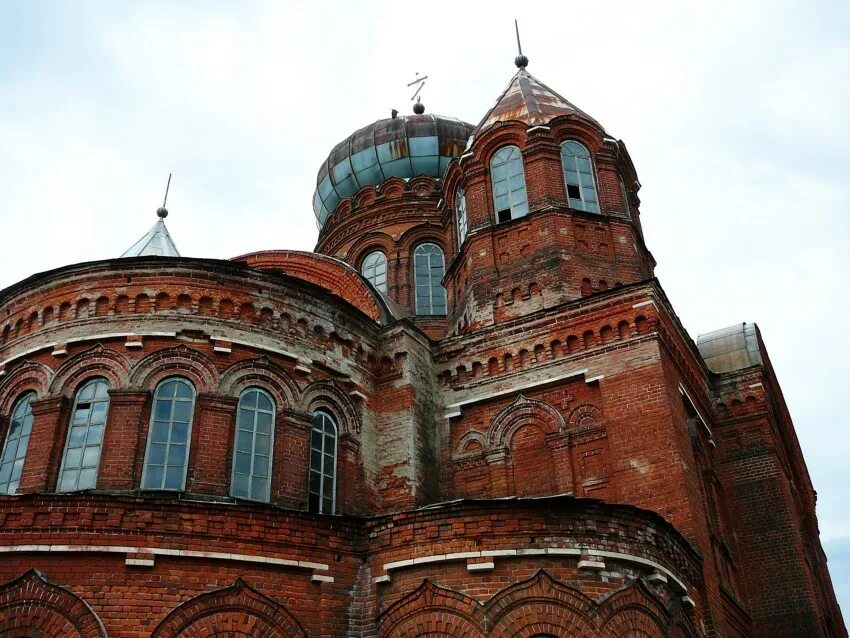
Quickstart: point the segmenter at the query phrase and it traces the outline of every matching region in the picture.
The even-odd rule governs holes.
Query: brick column
[[[309,459],[310,455],[310,436],[312,428],[312,417],[309,413],[288,409],[281,409],[276,416],[271,491],[271,501],[287,507],[298,509],[307,509]]]
[[[558,493],[563,494],[571,493],[575,494],[575,489],[573,483],[573,472],[571,459],[570,442],[570,433],[562,432],[557,434],[551,434],[546,437],[546,441],[551,455],[554,487]]]
[[[114,390],[109,390],[110,402],[105,431],[97,482],[98,489],[111,490],[131,490],[138,487],[136,479],[139,454],[139,446],[145,444],[147,432],[147,412],[146,408],[151,392],[143,390]]]
[[[30,438],[18,493],[55,491],[55,483],[58,465],[67,432],[67,425],[64,421],[67,414],[67,400],[63,397],[51,397],[30,402],[34,418]]]
[[[351,514],[368,514],[367,507],[362,496],[362,489],[360,453],[360,442],[351,433],[343,433],[339,441],[338,450],[337,503],[337,512]]]
[[[210,393],[200,393],[197,397],[194,412],[186,491],[209,494],[225,495],[229,493],[236,410],[238,398]]]

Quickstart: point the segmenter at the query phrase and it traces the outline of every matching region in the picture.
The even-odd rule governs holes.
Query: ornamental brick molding
[[[20,637],[35,638],[106,638],[107,634],[99,618],[85,601],[69,590],[49,582],[45,576],[37,570],[31,568],[28,572],[0,587],[0,638],[16,638]]]
[[[611,593],[594,600],[578,590],[557,581],[544,570],[540,570],[533,577],[502,589],[483,603],[469,596],[438,585],[431,580],[424,580],[420,586],[388,607],[379,617],[379,637],[415,638],[424,635],[436,635],[456,638],[486,636],[510,636],[516,638],[531,638],[542,634],[562,638],[617,638],[630,637],[665,638],[671,635],[698,636],[691,621],[679,612],[679,603],[675,601],[664,602],[641,580],[632,581]]]
[[[253,589],[242,580],[238,579],[232,586],[200,595],[182,604],[171,612],[152,632],[151,638],[306,638],[307,634],[295,618],[281,605]]]

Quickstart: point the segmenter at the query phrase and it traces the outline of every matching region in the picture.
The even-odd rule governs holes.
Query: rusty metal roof
[[[355,132],[334,147],[319,169],[313,205],[320,229],[342,199],[353,196],[362,186],[380,184],[390,177],[410,178],[420,175],[441,178],[450,160],[462,154],[474,126],[454,118],[430,114],[402,116],[379,120]]]
[[[558,116],[568,114],[579,114],[598,124],[594,119],[530,74],[526,69],[520,68],[512,78],[504,92],[500,95],[495,104],[481,121],[476,129],[476,134],[498,122],[517,120],[532,126],[545,124]]]

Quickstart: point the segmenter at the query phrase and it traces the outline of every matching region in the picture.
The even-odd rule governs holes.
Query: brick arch
[[[493,420],[487,432],[487,448],[496,449],[508,446],[513,436],[519,428],[530,423],[536,424],[546,433],[563,431],[566,426],[562,415],[552,406],[547,403],[527,398],[520,394],[512,403],[501,411]]]
[[[48,395],[50,383],[54,373],[49,367],[37,362],[25,362],[8,371],[6,375],[0,379],[0,415],[9,414],[18,398],[28,391],[34,391],[38,398],[44,398]]]
[[[412,256],[415,247],[423,243],[432,243],[437,245],[443,252],[448,264],[447,251],[447,243],[445,237],[445,230],[442,226],[429,222],[425,222],[409,228],[400,235],[397,244],[401,250],[406,251]]]
[[[523,154],[527,144],[527,137],[526,132],[529,126],[523,122],[514,120],[496,123],[475,139],[471,147],[476,160],[489,170],[490,162],[494,154],[502,147],[512,145],[518,147]],[[488,186],[488,194],[491,187]]]
[[[576,113],[571,113],[554,117],[548,124],[553,140],[559,145],[565,141],[574,140],[585,146],[589,150],[595,168],[596,164],[596,155],[603,146],[606,133],[600,126]]]
[[[128,360],[121,354],[98,343],[92,347],[74,356],[63,364],[56,372],[49,388],[50,395],[64,395],[68,397],[72,396],[81,382],[89,377],[98,376],[105,377],[110,383],[112,389],[126,387],[128,380],[131,366]]]
[[[310,414],[321,408],[326,408],[334,415],[340,428],[340,433],[359,433],[361,428],[360,420],[354,405],[336,382],[332,381],[320,381],[310,384],[304,391],[301,401],[302,410]]]
[[[480,604],[474,599],[458,592],[441,587],[426,579],[418,588],[397,601],[378,616],[379,638],[483,638],[485,634],[481,628],[484,623],[483,610]]]
[[[107,634],[99,617],[84,600],[69,590],[49,582],[39,570],[32,569],[0,587],[0,638],[24,636],[31,638],[106,638]]]
[[[395,241],[393,237],[387,233],[379,231],[372,231],[358,238],[346,252],[346,261],[350,263],[355,268],[359,270],[361,267],[361,263],[365,256],[374,251],[382,251],[387,258],[389,266],[391,254],[395,247]]]
[[[593,617],[595,609],[594,602],[579,591],[557,582],[545,570],[540,570],[529,579],[510,586],[495,595],[486,603],[486,612],[490,622],[488,635],[509,636],[516,638],[530,638],[538,634],[551,635],[561,638],[594,638],[598,635]]]
[[[184,376],[190,379],[195,385],[198,392],[214,392],[218,390],[219,382],[219,373],[208,357],[196,350],[181,345],[176,347],[157,351],[140,360],[132,369],[129,379],[129,386],[136,388],[151,389],[161,380],[171,376]]]
[[[380,297],[354,267],[333,257],[300,251],[264,251],[235,257],[233,261],[239,262],[249,267],[264,270],[277,270],[285,275],[305,281],[325,289],[358,309],[377,322],[381,322],[392,314]]]
[[[152,633],[150,638],[234,638],[238,637],[263,638],[306,638],[307,634],[294,616],[283,606],[249,586],[240,577],[232,586],[199,595],[181,604],[168,614]]]
[[[568,419],[570,429],[577,427],[595,424],[601,422],[602,418],[601,410],[595,405],[588,403],[583,403],[572,410]]]
[[[599,601],[600,635],[604,638],[661,638],[667,635],[667,627],[669,616],[664,605],[646,586],[642,581],[636,580],[610,594]]]
[[[299,404],[300,389],[294,379],[280,366],[276,364],[268,357],[264,355],[257,358],[238,362],[230,366],[222,372],[219,384],[219,392],[225,395],[236,397],[245,389],[252,386],[260,387],[270,392],[276,401],[278,409],[285,407],[291,407]]]

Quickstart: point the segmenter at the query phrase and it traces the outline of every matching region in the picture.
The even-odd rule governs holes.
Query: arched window
[[[324,514],[333,514],[335,510],[336,490],[336,462],[338,429],[335,421],[329,412],[318,411],[313,414],[313,425],[311,437],[309,493],[309,511]]]
[[[31,403],[37,395],[31,392],[20,398],[13,408],[8,431],[0,460],[0,494],[15,494],[21,477],[29,440],[32,428],[33,418]]]
[[[185,379],[177,377],[163,380],[157,387],[155,392],[142,481],[142,489],[184,490],[185,485],[195,394],[195,387]]]
[[[458,246],[462,245],[467,235],[468,231],[467,205],[465,195],[465,191],[462,189],[458,189],[456,196],[456,209],[458,236]]]
[[[564,178],[570,207],[579,210],[596,213],[600,212],[591,159],[588,150],[578,142],[572,140],[561,143],[561,155]]]
[[[104,378],[89,379],[79,390],[76,395],[63,458],[59,476],[57,491],[63,492],[95,488],[109,404],[108,385]]]
[[[444,255],[440,247],[432,243],[425,243],[417,246],[414,252],[415,310],[417,315],[445,315],[447,310],[446,297],[446,292],[441,282],[445,273]]]
[[[381,251],[375,251],[368,254],[362,262],[361,271],[364,276],[371,282],[376,289],[383,293],[387,293],[387,258]]]
[[[268,393],[261,389],[250,388],[242,392],[238,405],[231,488],[231,496],[266,501],[270,500],[270,490],[275,410],[274,401]]]
[[[491,160],[491,176],[496,216],[498,224],[524,216],[528,213],[527,195],[523,169],[522,156],[518,146],[506,146],[498,151]]]

